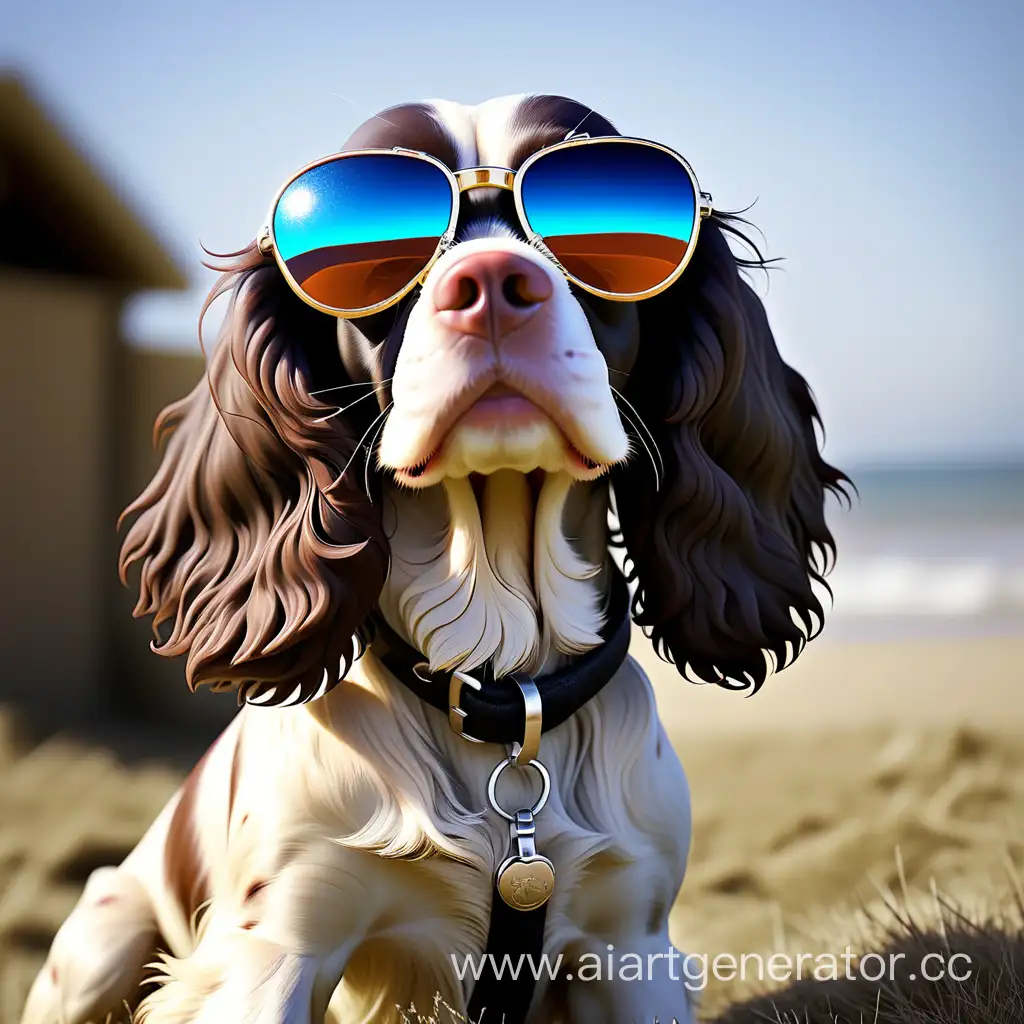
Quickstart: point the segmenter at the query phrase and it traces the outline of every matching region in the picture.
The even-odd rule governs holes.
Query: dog
[[[464,191],[450,243],[400,303],[358,318],[333,316],[299,299],[265,243],[226,257],[210,300],[227,293],[231,302],[204,381],[157,421],[166,448],[157,475],[129,509],[120,569],[139,568],[138,615],[152,616],[158,654],[185,657],[188,685],[237,691],[242,708],[122,865],[96,870],[56,939],[24,1009],[23,1024],[82,1024],[138,1004],[143,971],[156,960],[158,975],[135,1012],[144,1024],[403,1020],[441,1005],[464,1020],[474,983],[452,964],[487,947],[496,871],[509,854],[509,825],[496,808],[530,807],[538,781],[499,745],[460,733],[459,693],[447,717],[429,704],[434,673],[466,683],[490,671],[494,688],[566,672],[601,653],[625,611],[684,677],[749,692],[797,657],[825,619],[816,590],[834,553],[823,500],[846,479],[820,455],[816,404],[804,379],[780,358],[763,306],[748,282],[728,237],[742,237],[742,218],[709,210],[684,270],[670,286],[639,301],[614,301],[581,287],[526,236],[507,187]],[[659,721],[651,686],[637,663],[625,657],[601,688],[532,746],[550,779],[550,798],[536,814],[536,847],[555,872],[543,930],[543,951],[568,966],[530,988],[530,1021],[691,1021],[691,992],[673,959],[667,920],[684,876],[690,837],[688,782]],[[521,167],[535,153],[569,139],[619,137],[605,117],[568,98],[535,95],[496,99],[471,108],[447,101],[391,107],[358,128],[342,150],[423,152],[450,170]],[[648,977],[569,981],[570,967],[615,951],[654,968]],[[422,659],[411,674],[389,667],[387,640]],[[532,899],[549,882],[517,880],[516,893]],[[501,796],[489,804],[488,781],[504,762]]]

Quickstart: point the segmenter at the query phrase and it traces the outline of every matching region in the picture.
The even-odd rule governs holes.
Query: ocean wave
[[[1002,563],[994,558],[926,559],[895,555],[875,555],[837,566],[829,581],[834,594],[833,614],[837,616],[930,616],[963,617],[993,613],[1024,612],[1024,565]]]

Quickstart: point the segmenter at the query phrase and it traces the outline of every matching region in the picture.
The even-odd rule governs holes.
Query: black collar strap
[[[499,744],[522,742],[527,725],[523,686],[508,685],[510,681],[529,680],[524,674],[515,674],[507,680],[481,682],[461,672],[443,672],[430,677],[426,669],[424,657],[396,634],[379,616],[375,621],[376,635],[371,648],[389,671],[420,698],[448,716],[455,730],[469,739]],[[603,688],[621,667],[627,655],[630,638],[629,594],[625,580],[616,568],[610,566],[611,584],[606,623],[601,632],[603,643],[562,668],[535,681],[542,707],[542,731],[553,729],[568,719]]]

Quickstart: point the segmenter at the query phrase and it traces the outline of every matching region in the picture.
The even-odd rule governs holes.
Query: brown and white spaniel
[[[406,301],[384,313],[342,321],[304,305],[256,244],[231,258],[214,292],[230,294],[230,307],[204,381],[160,417],[166,448],[158,474],[132,506],[120,567],[141,569],[138,614],[153,616],[161,655],[186,655],[188,684],[237,690],[244,706],[122,865],[96,871],[57,938],[25,1008],[23,1024],[82,1024],[136,1003],[144,967],[160,957],[160,978],[136,1013],[147,1024],[404,1020],[412,1004],[425,1014],[438,993],[456,1013],[466,1012],[473,978],[459,979],[451,958],[484,951],[495,869],[508,853],[508,825],[488,808],[487,780],[504,748],[466,740],[383,665],[366,625],[376,615],[437,671],[490,669],[498,679],[517,669],[540,679],[599,647],[616,570],[609,545],[623,546],[634,620],[687,678],[752,690],[795,658],[824,619],[813,588],[833,547],[823,514],[824,492],[844,479],[819,456],[816,407],[804,379],[780,359],[763,309],[726,238],[736,219],[716,213],[705,223],[688,268],[665,293],[638,303],[610,302],[579,291],[522,235],[509,192],[481,188],[465,195],[455,241]],[[537,817],[537,846],[558,872],[544,930],[544,950],[569,964],[612,947],[656,965],[646,980],[538,980],[530,1021],[605,1022],[690,1020],[689,992],[669,957],[668,915],[683,879],[690,836],[689,791],[642,670],[628,658],[596,696],[542,738],[539,756],[553,780],[549,803]],[[607,119],[564,97],[499,98],[472,108],[447,101],[399,106],[359,127],[345,149],[403,146],[432,154],[453,169],[486,165],[514,168],[582,123],[592,136],[617,134]],[[529,773],[505,772],[508,793],[531,800]]]

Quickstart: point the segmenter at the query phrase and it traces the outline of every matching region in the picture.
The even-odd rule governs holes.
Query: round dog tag
[[[548,858],[535,854],[531,856],[512,855],[503,862],[497,871],[497,888],[504,902],[514,909],[525,911],[535,910],[545,904],[553,892],[555,877],[553,864]]]

